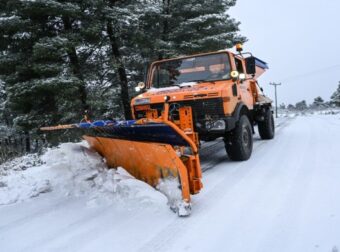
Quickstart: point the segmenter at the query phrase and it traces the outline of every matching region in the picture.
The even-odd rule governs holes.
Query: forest
[[[142,81],[149,63],[155,60],[176,56],[217,50],[232,47],[236,41],[246,42],[246,38],[239,34],[239,23],[228,15],[228,9],[235,5],[236,0],[212,0],[208,1],[186,0],[146,0],[128,1],[106,0],[45,0],[27,1],[6,0],[0,2],[0,110],[1,124],[13,129],[25,132],[36,132],[38,128],[44,125],[64,124],[80,120],[85,110],[90,111],[92,118],[121,118],[130,119],[130,99],[135,95],[134,88],[137,82]]]
[[[131,119],[130,101],[136,94],[134,89],[137,83],[144,80],[150,61],[185,55],[219,50],[233,47],[236,42],[246,42],[247,38],[239,33],[240,22],[228,15],[228,10],[236,4],[236,0],[98,0],[1,0],[0,5],[0,146],[14,145],[21,152],[30,151],[44,145],[46,136],[38,130],[42,126],[63,124],[80,122],[86,110],[93,119]],[[66,134],[55,134],[59,140],[79,140],[79,135],[66,132]],[[340,104],[340,85],[334,93],[329,104]],[[302,100],[301,104],[286,106],[294,109],[307,108],[306,102]],[[324,102],[321,97],[317,97],[313,107],[323,106]],[[5,156],[11,156],[6,151]],[[54,135],[47,135],[53,139]]]

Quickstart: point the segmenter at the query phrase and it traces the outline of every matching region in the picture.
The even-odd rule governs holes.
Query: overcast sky
[[[281,82],[282,86],[278,86],[278,101],[293,104],[304,99],[310,104],[316,96],[320,96],[327,101],[336,89],[340,80],[340,0],[287,0],[283,1],[263,0],[238,0],[236,6],[230,9],[229,15],[241,23],[241,34],[247,37],[248,41],[244,46],[244,51],[251,51],[254,55],[268,63],[270,68],[267,73],[260,77],[259,81],[266,94],[274,98],[273,86],[269,86],[269,82]]]

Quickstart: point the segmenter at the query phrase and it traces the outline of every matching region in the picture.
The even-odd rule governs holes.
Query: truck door
[[[253,104],[254,100],[252,94],[251,87],[250,89],[250,84],[248,80],[246,80],[242,82],[240,81],[238,81],[239,89],[241,97],[242,102],[246,104],[249,109],[253,109]],[[245,67],[242,60],[236,57],[235,58],[235,63],[236,69],[241,75],[241,73],[245,74]]]

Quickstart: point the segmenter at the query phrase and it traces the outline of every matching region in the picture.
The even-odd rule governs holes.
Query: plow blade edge
[[[189,135],[193,133],[189,131],[185,132],[176,125],[168,121],[147,122],[139,123],[132,121],[118,122],[98,122],[86,123],[40,128],[45,131],[63,130],[67,129],[74,130],[80,130],[84,133],[83,138],[89,143],[90,147],[96,151],[105,158],[107,165],[112,168],[122,167],[137,179],[141,180],[156,188],[167,197],[170,207],[177,212],[181,217],[189,214],[191,209],[190,198],[190,194],[197,194],[202,187],[201,178],[201,172],[197,145]]]

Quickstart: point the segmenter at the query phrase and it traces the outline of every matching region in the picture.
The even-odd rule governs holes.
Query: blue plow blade
[[[97,121],[90,123],[80,123],[75,126],[84,130],[86,135],[94,137],[101,137],[126,140],[133,141],[146,142],[150,142],[168,144],[176,146],[189,146],[189,144],[185,141],[181,135],[180,135],[168,125],[160,123],[135,124],[136,120],[130,120],[126,121]]]

